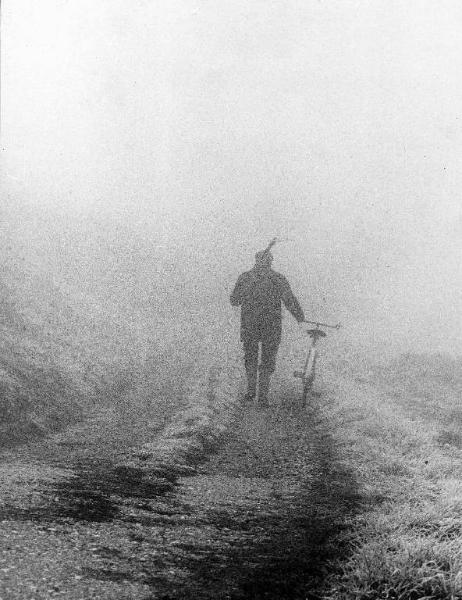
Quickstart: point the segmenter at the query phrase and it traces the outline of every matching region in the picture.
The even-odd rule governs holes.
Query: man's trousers
[[[256,390],[258,371],[260,376],[259,385],[259,395],[262,402],[266,401],[269,387],[270,376],[274,372],[276,364],[276,359],[280,341],[276,338],[267,337],[262,339],[254,338],[247,338],[243,340],[244,350],[244,359],[248,383],[248,389],[247,393],[250,397],[255,396]],[[261,344],[261,356],[260,365],[258,365],[259,345]]]

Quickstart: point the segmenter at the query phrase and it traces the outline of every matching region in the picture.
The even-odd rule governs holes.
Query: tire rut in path
[[[359,496],[354,476],[342,467],[338,449],[317,410],[303,411],[289,407],[274,406],[265,412],[251,407],[243,407],[234,428],[220,451],[201,467],[197,475],[181,479],[177,494],[169,498],[168,511],[138,514],[132,520],[143,526],[138,540],[141,545],[152,550],[138,559],[134,555],[125,557],[129,570],[121,571],[116,568],[91,570],[88,575],[97,579],[117,581],[141,581],[152,590],[152,599],[174,600],[193,597],[199,600],[218,599],[316,599],[329,570],[329,563],[346,549],[338,545],[339,536],[349,516],[355,509]]]

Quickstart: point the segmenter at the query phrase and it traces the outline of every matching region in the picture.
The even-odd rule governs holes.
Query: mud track
[[[150,479],[116,469],[117,451],[159,434],[145,420],[116,426],[117,417],[111,414],[92,426],[92,434],[82,426],[45,442],[4,454],[0,514],[0,596],[3,600],[64,598],[75,599],[246,599],[313,599],[322,597],[323,581],[330,571],[332,559],[345,550],[337,541],[359,498],[354,477],[342,467],[338,449],[316,404],[324,402],[322,396],[308,409],[301,410],[290,390],[274,398],[269,409],[262,411],[253,406],[240,406],[231,428],[217,451],[200,464],[193,464],[191,474],[180,477],[167,469]]]

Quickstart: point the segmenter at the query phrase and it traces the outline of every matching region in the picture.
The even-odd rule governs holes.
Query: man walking
[[[257,378],[259,374],[259,403],[263,406],[268,406],[268,394],[271,375],[275,369],[277,351],[281,340],[282,322],[282,313],[281,306],[282,302],[300,324],[304,319],[304,313],[298,301],[294,295],[286,278],[271,268],[273,257],[270,251],[275,239],[267,249],[256,253],[255,258],[255,266],[249,271],[243,273],[239,277],[230,298],[231,306],[241,306],[241,340],[243,344],[245,357],[245,363],[248,385],[246,400],[253,400],[256,394]],[[261,344],[261,362],[258,366],[259,345]]]

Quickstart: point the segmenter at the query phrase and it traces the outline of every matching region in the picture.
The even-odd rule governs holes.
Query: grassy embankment
[[[56,284],[47,273],[41,273],[25,261],[4,265],[0,282],[0,445],[4,446],[24,441],[54,431],[91,415],[95,410],[114,407],[129,396],[131,402],[136,402],[133,391],[149,377],[156,383],[165,367],[162,362],[168,349],[169,340],[159,339],[156,329],[131,307],[124,308],[107,298],[103,299],[61,281]],[[155,386],[146,386],[155,395]]]
[[[150,260],[147,265],[129,252],[116,252],[109,242],[92,250],[84,245],[79,254],[79,245],[76,241],[67,253],[47,248],[41,250],[36,240],[21,245],[0,238],[0,250],[5,255],[0,278],[0,447],[24,441],[62,428],[92,415],[95,410],[123,408],[124,414],[138,417],[139,409],[147,411],[155,404],[163,407],[162,422],[182,404],[181,385],[200,354],[214,352],[205,341],[206,333],[214,333],[199,307],[211,308],[186,292],[178,294],[180,275],[169,276],[160,260]],[[222,322],[218,320],[215,342],[223,346]]]
[[[346,465],[354,470],[363,493],[363,501],[356,515],[352,517],[343,541],[350,552],[333,567],[333,574],[326,583],[323,597],[337,600],[390,598],[403,600],[429,598],[462,598],[462,432],[459,427],[462,422],[462,361],[439,356],[406,355],[388,367],[369,372],[365,377],[333,379],[330,401],[325,408],[326,415],[333,423]]]

